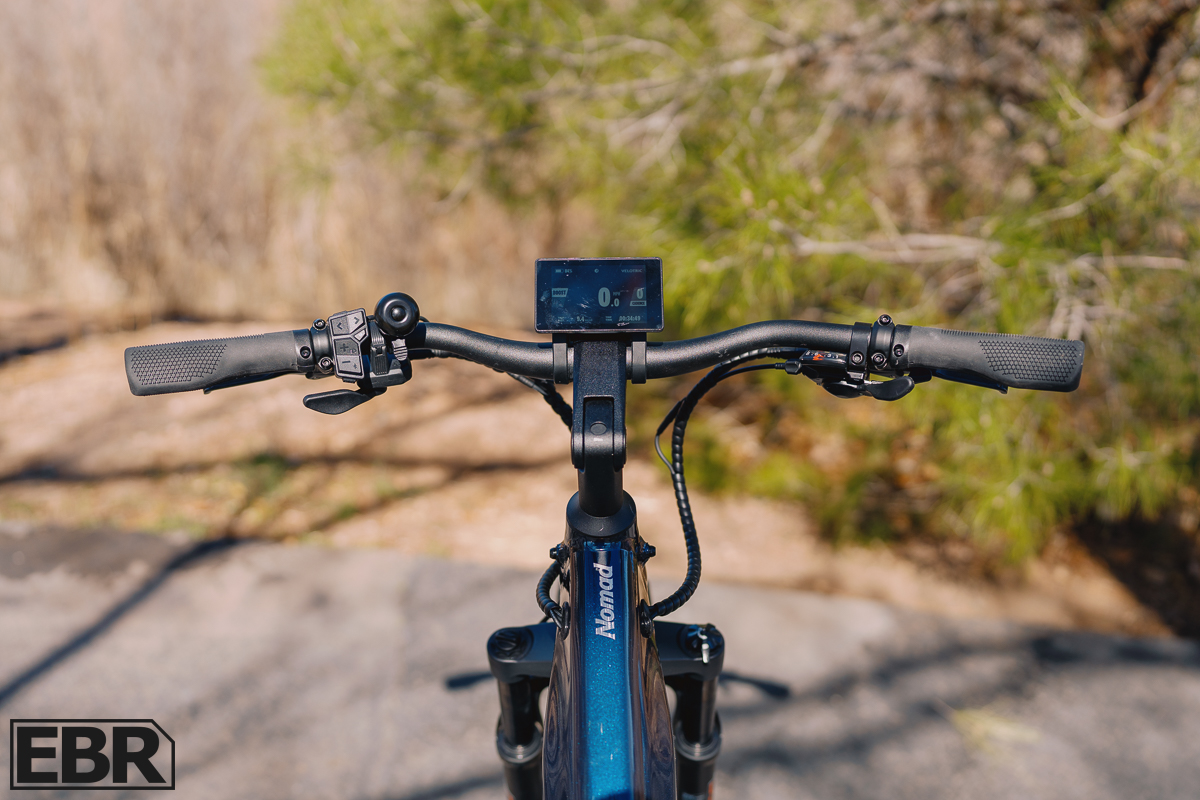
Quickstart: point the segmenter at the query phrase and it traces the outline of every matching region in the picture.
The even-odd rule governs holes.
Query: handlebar
[[[551,380],[554,376],[554,360],[551,342],[523,342],[494,337],[451,325],[425,322],[420,324],[407,340],[409,349],[424,349],[465,359],[500,371],[509,372],[531,378]]]
[[[936,377],[981,385],[1066,392],[1079,386],[1085,349],[1083,342],[1004,334],[967,332],[894,324],[885,316],[872,326],[796,321],[761,322],[694,339],[645,344],[645,378],[652,379],[676,376],[710,367],[734,356],[763,348],[808,349],[847,355],[847,368],[867,374]],[[349,382],[388,373],[397,360],[434,356],[456,356],[499,370],[537,379],[555,379],[555,346],[550,343],[521,342],[494,337],[449,325],[423,322],[404,338],[387,339],[392,351],[385,352],[377,325],[363,314],[362,351],[352,353],[359,372],[342,372],[344,336],[336,344],[322,320],[317,328],[241,337],[132,347],[125,352],[126,373],[132,393],[138,396],[196,390],[209,390],[291,374],[320,378],[337,374]],[[559,355],[570,365],[571,347],[562,347]],[[626,348],[627,363],[633,361],[633,348]]]

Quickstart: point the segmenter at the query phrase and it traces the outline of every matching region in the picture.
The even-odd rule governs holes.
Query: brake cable
[[[565,402],[552,381],[543,379],[532,379],[524,376],[509,372],[509,376],[520,383],[538,392],[552,409],[559,416],[569,429],[573,427],[573,408]]]
[[[660,437],[670,423],[675,420],[683,400],[679,400],[668,413],[656,432],[654,439],[655,449],[659,457],[672,475],[676,472],[674,467],[661,448]],[[777,362],[777,363],[754,365],[737,369],[724,373],[718,380],[723,380],[730,377],[747,372],[772,369],[785,369],[785,362]]]
[[[504,372],[510,377],[527,387],[536,390],[570,429],[573,425],[573,409],[564,400],[552,380],[530,378],[511,372]],[[410,358],[414,360],[428,358],[456,358],[471,361],[463,356],[448,351],[426,348],[410,351]],[[496,372],[503,372],[497,368]]]
[[[719,382],[735,375],[762,369],[785,369],[785,362],[735,368],[745,362],[768,357],[789,357],[798,355],[803,350],[776,348],[764,348],[745,353],[718,364],[703,378],[670,410],[657,430],[655,438],[656,449],[662,457],[659,438],[669,424],[674,423],[672,438],[672,463],[667,464],[671,474],[687,552],[687,572],[681,585],[672,595],[648,607],[643,607],[643,626],[647,627],[654,618],[672,613],[686,603],[698,586],[701,572],[701,559],[697,533],[691,509],[683,468],[683,446],[687,423],[699,400]]]

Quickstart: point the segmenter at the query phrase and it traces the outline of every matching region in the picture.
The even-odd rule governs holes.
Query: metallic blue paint
[[[655,643],[640,634],[637,609],[640,601],[649,599],[644,569],[632,551],[638,535],[634,526],[626,536],[605,540],[570,537],[570,620],[567,634],[557,640],[548,699],[544,739],[544,800],[615,800],[619,798],[675,800],[673,737],[665,689]]]
[[[629,552],[617,545],[586,542],[579,557],[582,584],[590,584],[581,594],[578,645],[579,649],[581,713],[579,729],[582,737],[584,796],[590,798],[633,797],[633,776],[629,768],[633,763],[633,737],[629,690],[631,683],[628,653],[632,636],[638,634],[630,628],[634,617],[629,602]]]

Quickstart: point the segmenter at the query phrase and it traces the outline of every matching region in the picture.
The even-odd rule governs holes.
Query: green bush
[[[1196,480],[1200,297],[1195,260],[1200,138],[1191,119],[1200,106],[1185,35],[1194,18],[1183,11],[1154,28],[1154,48],[1132,35],[1141,4],[1104,4],[1088,14],[957,4],[706,2],[701,0],[589,3],[508,0],[392,5],[366,0],[299,0],[264,65],[267,82],[317,114],[338,116],[354,147],[387,147],[417,154],[448,198],[485,190],[517,207],[587,204],[602,223],[586,246],[606,255],[660,255],[665,259],[671,334],[688,335],[761,319],[795,316],[844,322],[871,319],[884,309],[904,323],[1085,339],[1088,349],[1083,385],[1068,397],[1014,391],[1007,396],[964,386],[928,384],[900,403],[867,411],[771,376],[758,383],[761,398],[741,421],[756,424],[768,446],[732,468],[698,461],[707,482],[821,502],[824,528],[835,538],[889,538],[899,535],[964,535],[1013,560],[1036,553],[1051,529],[1087,515],[1152,517],[1176,506]],[[852,442],[814,466],[813,430]],[[707,438],[711,458],[739,459]]]

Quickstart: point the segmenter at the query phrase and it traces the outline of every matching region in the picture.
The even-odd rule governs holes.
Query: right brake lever
[[[798,358],[786,362],[785,369],[789,374],[803,374],[834,396],[844,399],[867,396],[886,401],[895,401],[910,393],[918,381],[909,375],[901,376],[885,381],[870,381],[852,382],[849,378],[844,354],[809,350]]]
[[[890,401],[895,401],[905,396],[912,391],[916,384],[912,377],[902,376],[885,381],[867,381],[861,384],[857,384],[846,381],[817,381],[819,385],[834,396],[845,399],[855,397],[869,396],[879,400]]]

